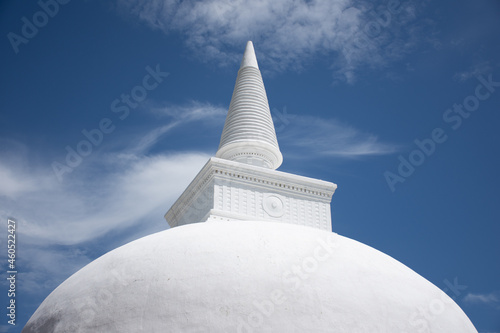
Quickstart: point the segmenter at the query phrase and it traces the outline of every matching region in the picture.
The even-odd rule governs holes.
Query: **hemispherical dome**
[[[375,249],[339,235],[307,227],[280,223],[239,221],[219,222],[212,221],[174,228],[139,239],[110,252],[91,263],[69,278],[50,294],[30,319],[23,332],[309,332],[477,332],[465,314],[445,293],[404,265]]]

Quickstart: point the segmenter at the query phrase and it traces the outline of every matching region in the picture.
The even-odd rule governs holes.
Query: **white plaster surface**
[[[69,278],[50,294],[30,319],[22,333],[45,332],[90,332],[94,333],[163,332],[379,332],[413,332],[454,333],[477,332],[461,309],[442,291],[407,267],[377,250],[337,234],[308,227],[277,223],[242,221],[218,222],[214,221],[183,226],[151,235],[130,243],[110,252],[91,263]]]
[[[252,67],[259,69],[259,68],[254,48],[253,43],[252,41],[248,41],[245,50],[242,61],[240,67],[241,68],[249,66]]]
[[[263,220],[309,226],[328,231],[332,230],[330,202],[337,186],[333,183],[246,164],[212,157],[206,164],[187,188],[164,216],[171,227],[192,223],[196,221],[219,220]]]

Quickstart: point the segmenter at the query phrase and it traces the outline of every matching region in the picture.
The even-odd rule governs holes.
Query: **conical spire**
[[[276,169],[281,165],[283,158],[279,148],[264,85],[255,54],[253,43],[249,40],[241,64],[221,138],[220,144],[216,156],[221,158],[264,167],[271,169]]]

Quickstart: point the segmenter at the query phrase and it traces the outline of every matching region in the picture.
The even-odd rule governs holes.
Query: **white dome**
[[[404,265],[377,250],[345,237],[313,228],[280,223],[264,222],[231,221],[198,223],[175,228],[142,238],[110,252],[91,263],[69,278],[49,295],[28,322],[22,333],[41,332],[318,332],[454,332],[477,332],[465,314],[445,293]]]

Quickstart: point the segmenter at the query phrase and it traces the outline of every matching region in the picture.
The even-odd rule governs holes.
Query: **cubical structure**
[[[279,147],[264,86],[252,43],[248,42],[240,68],[216,157],[212,157],[165,215],[171,229],[136,240],[104,255],[71,276],[48,296],[33,315],[22,333],[77,332],[247,332],[385,332],[397,333],[442,332],[464,333],[477,332],[471,322],[455,302],[437,287],[398,261],[370,247],[332,232],[330,204],[336,185],[332,183],[277,171],[283,160]]]

